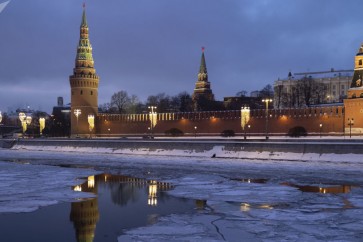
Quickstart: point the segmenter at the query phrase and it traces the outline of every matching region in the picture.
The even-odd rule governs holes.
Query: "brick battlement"
[[[271,118],[278,118],[283,116],[287,117],[302,118],[308,118],[322,116],[342,116],[344,112],[343,106],[330,106],[328,107],[313,107],[309,108],[289,109],[272,109],[268,110],[269,116]],[[192,112],[157,113],[157,121],[173,121],[186,119],[189,120],[203,120],[216,118],[219,119],[241,119],[241,110],[230,110],[228,111],[214,111]],[[150,121],[150,114],[108,114],[100,113],[97,117],[97,121],[111,121],[134,122],[143,122]],[[250,115],[251,118],[265,118],[266,113],[266,109],[254,109],[256,110],[251,110]]]

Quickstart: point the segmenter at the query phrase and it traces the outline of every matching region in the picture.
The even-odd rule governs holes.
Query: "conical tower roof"
[[[85,6],[85,2],[83,5],[83,13],[82,18],[81,27],[88,27],[86,15]]]
[[[207,73],[206,61],[205,60],[204,49],[206,48],[202,47],[202,52],[201,61],[199,73]]]

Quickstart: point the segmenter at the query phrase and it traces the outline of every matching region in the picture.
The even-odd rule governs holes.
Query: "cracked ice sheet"
[[[64,168],[51,166],[23,164],[8,162],[4,162],[0,161],[0,213],[15,212],[32,212],[40,207],[55,204],[60,202],[71,201],[78,198],[93,197],[93,194],[76,192],[71,189],[72,186],[82,183],[82,180],[76,178],[85,177],[98,173],[90,169],[80,169]]]
[[[119,237],[119,241],[169,241],[173,240],[180,241],[196,241],[200,240],[207,241],[287,241],[359,241],[363,234],[361,230],[363,226],[363,205],[362,188],[357,188],[349,194],[333,194],[305,193],[300,191],[296,188],[269,183],[263,184],[243,183],[231,180],[215,175],[202,175],[198,174],[167,180],[176,185],[175,189],[167,193],[177,196],[207,200],[207,205],[202,212],[190,215],[172,215],[163,218],[154,225],[127,231]],[[348,200],[352,209],[345,208]]]
[[[214,224],[222,218],[217,215],[209,215],[204,212],[200,212],[194,215],[172,215],[160,218],[158,222],[152,226],[137,228],[132,230],[126,231],[124,235],[118,237],[118,241],[143,241],[147,242],[152,241],[208,241],[210,242],[215,241],[241,241],[242,238],[245,241],[259,241],[255,236],[245,232],[239,228],[233,227],[233,221],[220,221],[218,227],[223,228],[223,232],[229,232],[224,234],[219,233]]]

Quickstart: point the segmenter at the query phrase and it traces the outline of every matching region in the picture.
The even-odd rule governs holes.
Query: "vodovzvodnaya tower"
[[[90,130],[89,119],[89,115],[94,115],[95,120],[98,113],[98,93],[99,77],[97,76],[92,55],[92,47],[89,40],[89,30],[86,17],[85,5],[83,11],[82,20],[80,28],[80,37],[78,45],[75,63],[75,67],[73,70],[73,75],[70,76],[71,96],[71,135],[74,136],[78,135],[83,137],[92,135],[90,134],[95,130]]]

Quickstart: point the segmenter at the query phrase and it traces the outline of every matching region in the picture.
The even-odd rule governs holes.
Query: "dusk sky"
[[[335,69],[353,69],[354,57],[363,40],[363,22],[361,10],[363,6],[362,0],[170,0],[114,0],[100,1],[90,0],[85,2],[96,71],[100,77],[99,96],[99,105],[109,101],[112,93],[123,90],[136,95],[144,102],[148,96],[164,92],[170,96],[185,91],[192,94],[197,78],[201,54],[201,47],[205,46],[206,61],[211,87],[217,100],[222,100],[226,96],[234,96],[239,90],[258,90],[280,78],[285,78],[289,71],[295,72],[316,71]],[[50,112],[58,96],[63,96],[66,104],[70,102],[69,76],[73,71],[82,13],[82,0],[51,1],[47,0],[12,0],[0,14],[0,111],[4,112],[28,106]]]

